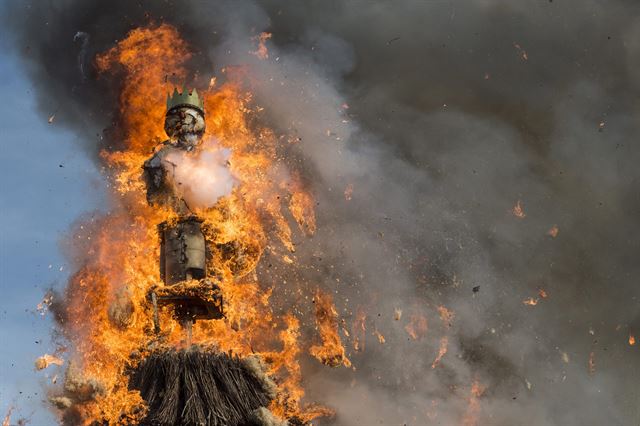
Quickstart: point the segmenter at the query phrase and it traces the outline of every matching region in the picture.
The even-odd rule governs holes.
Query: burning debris
[[[262,32],[261,34],[253,38],[253,40],[258,42],[258,46],[257,50],[250,53],[256,56],[260,59],[268,59],[269,57],[268,50],[266,46],[266,41],[272,37],[272,34],[267,32]]]
[[[424,337],[428,330],[428,322],[426,317],[422,315],[418,314],[412,314],[409,322],[405,326],[405,330],[410,337],[414,340],[418,340]]]
[[[35,364],[35,368],[38,370],[42,370],[47,368],[51,365],[56,365],[61,366],[64,364],[64,360],[53,355],[46,354],[36,359]]]
[[[548,235],[553,238],[555,238],[557,237],[559,233],[559,229],[557,225],[554,225],[548,230],[547,235]]]
[[[336,367],[342,364],[347,367],[351,367],[351,363],[345,354],[345,350],[338,332],[338,315],[334,305],[331,295],[317,291],[314,299],[315,307],[316,322],[322,343],[321,345],[314,345],[309,349],[310,354],[324,364],[332,367]]]
[[[519,219],[524,219],[526,216],[523,207],[522,203],[519,199],[511,210],[512,214]]]

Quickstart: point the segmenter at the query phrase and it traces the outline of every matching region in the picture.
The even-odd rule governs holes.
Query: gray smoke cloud
[[[264,122],[279,132],[294,133],[301,141],[282,154],[303,162],[305,180],[318,200],[318,232],[312,238],[298,238],[296,256],[303,269],[267,268],[269,253],[258,270],[264,283],[275,285],[274,300],[285,310],[296,298],[280,282],[297,282],[311,294],[318,285],[333,293],[350,336],[342,335],[355,369],[320,367],[314,359],[303,359],[308,399],[335,407],[337,416],[320,424],[461,424],[472,411],[470,385],[477,380],[486,389],[478,398],[478,425],[631,425],[640,422],[639,347],[627,344],[629,333],[640,334],[639,261],[640,170],[639,127],[640,3],[622,0],[492,1],[303,2],[258,1],[183,2],[117,1],[91,6],[72,0],[34,5],[8,1],[3,16],[22,17],[7,22],[46,112],[55,99],[59,119],[77,129],[106,127],[115,102],[105,84],[77,70],[81,48],[92,54],[105,49],[132,28],[152,20],[174,24],[198,51],[192,68],[211,73],[228,65],[248,65],[252,77],[246,82],[265,111]],[[352,323],[359,308],[367,313],[365,351],[354,351]],[[425,336],[414,341],[405,329],[413,315],[424,315],[429,323]],[[260,31],[272,32],[267,60],[251,54]],[[442,337],[448,336],[448,353],[432,368]],[[87,47],[73,43],[73,35],[80,30],[91,35]],[[455,313],[451,321],[442,321],[436,307],[443,305]],[[296,302],[299,311],[311,314],[310,299]],[[514,216],[513,207],[520,201],[524,217]],[[539,300],[535,307],[522,303],[530,297]],[[115,129],[106,143],[117,144]],[[383,345],[374,334],[384,335]]]

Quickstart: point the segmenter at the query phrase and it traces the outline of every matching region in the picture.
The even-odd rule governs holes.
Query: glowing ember
[[[547,292],[543,289],[541,289],[543,288],[539,289],[538,294],[542,299],[543,297],[543,299],[548,297],[548,296]]]
[[[629,345],[632,346],[636,344],[636,340],[634,335],[632,334],[630,334],[628,340]]]
[[[258,47],[256,51],[249,52],[252,54],[263,60],[269,58],[268,51],[266,45],[266,41],[272,37],[272,34],[267,32],[263,32],[258,36],[252,39],[258,42]]]
[[[529,306],[536,306],[538,303],[539,299],[531,297],[526,299],[522,301],[522,303]]]
[[[455,315],[453,311],[447,309],[446,307],[442,306],[438,306],[437,309],[441,319],[442,323],[446,326],[451,326],[451,323]]]
[[[516,48],[519,53],[522,60],[526,61],[529,59],[528,56],[527,52],[517,43],[514,43],[514,47]]]
[[[448,350],[448,336],[443,336],[440,340],[439,348],[438,353],[436,357],[431,366],[432,369],[435,369],[442,359],[447,352]]]
[[[479,398],[485,393],[486,388],[480,384],[477,380],[474,380],[471,387],[467,410],[462,420],[461,424],[464,426],[474,426],[478,425],[478,417],[480,410],[480,403]]]
[[[353,346],[355,351],[365,351],[366,335],[366,314],[364,310],[360,306],[357,310],[352,326]]]
[[[346,201],[350,201],[352,199],[353,189],[353,184],[348,184],[345,189],[344,192],[344,196]]]
[[[555,238],[557,237],[559,232],[559,228],[555,225],[554,225],[548,230],[547,235],[552,236],[550,237]]]
[[[592,352],[590,352],[588,360],[588,371],[590,375],[591,375],[595,374],[596,368],[595,358],[595,354],[592,350]]]
[[[512,209],[511,211],[514,216],[520,219],[522,219],[526,217],[526,215],[523,209],[523,206],[520,200],[518,200],[515,205]]]
[[[394,320],[399,321],[402,317],[402,310],[398,308],[397,308],[395,309],[394,310]]]
[[[424,337],[428,330],[428,325],[427,318],[422,315],[414,314],[411,317],[410,322],[405,326],[405,330],[413,340],[418,340]]]

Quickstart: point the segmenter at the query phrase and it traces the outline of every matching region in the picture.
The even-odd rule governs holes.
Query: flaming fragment
[[[313,235],[316,230],[316,224],[314,208],[314,199],[309,193],[299,188],[292,193],[290,201],[289,208],[300,229],[301,230],[309,235]]]
[[[628,340],[628,342],[630,346],[634,346],[636,344],[636,340],[634,335],[632,334],[630,334]]]
[[[437,309],[441,319],[443,325],[448,326],[450,327],[452,322],[455,315],[453,311],[447,309],[446,307],[442,306],[438,306]]]
[[[261,32],[259,36],[252,37],[252,41],[253,40],[258,42],[258,46],[256,51],[249,52],[252,54],[263,60],[269,58],[268,50],[266,46],[266,41],[272,37],[272,34],[267,32]]]
[[[514,47],[516,48],[519,53],[520,56],[523,61],[527,61],[529,59],[528,56],[527,52],[517,43],[514,43]]]
[[[10,406],[3,420],[2,426],[11,426],[11,416],[14,409],[14,407],[12,406]]]
[[[447,352],[448,350],[448,336],[443,336],[440,340],[438,353],[431,366],[432,369],[435,369],[442,359]]]
[[[511,211],[514,216],[520,219],[522,219],[526,217],[526,215],[523,209],[522,201],[518,200],[515,205],[512,209]]]
[[[45,296],[41,302],[37,304],[36,311],[42,316],[44,316],[53,302],[53,294],[49,292]]]
[[[364,351],[365,347],[366,339],[366,313],[362,307],[358,307],[352,326],[353,346],[355,351]]]
[[[405,330],[413,340],[418,340],[425,336],[428,330],[428,324],[427,319],[424,315],[414,314],[411,317],[410,322],[405,325]]]
[[[64,360],[58,357],[49,354],[45,354],[45,355],[38,357],[35,362],[35,367],[37,370],[41,370],[45,369],[51,365],[56,365],[60,366],[64,364]]]
[[[480,410],[480,403],[479,399],[485,392],[486,388],[480,384],[478,380],[474,380],[471,386],[468,402],[467,410],[461,422],[463,426],[474,426],[478,425],[478,417]]]
[[[315,345],[310,348],[310,354],[324,364],[333,367],[342,364],[347,367],[351,367],[351,363],[345,354],[345,350],[338,333],[338,315],[331,296],[318,290],[314,299],[315,303],[316,324],[318,328],[323,345]]]
[[[346,201],[350,201],[352,199],[353,189],[353,184],[348,184],[345,189],[344,192],[344,196]]]
[[[529,306],[536,306],[538,303],[539,299],[538,298],[528,297],[530,298],[524,299],[522,303]]]
[[[402,315],[402,310],[398,308],[394,309],[394,320],[399,321],[401,319]]]

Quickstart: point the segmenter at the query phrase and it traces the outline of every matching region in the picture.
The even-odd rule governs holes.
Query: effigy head
[[[171,140],[180,144],[190,147],[194,146],[198,144],[205,130],[204,110],[203,103],[195,89],[191,93],[184,90],[181,94],[174,88],[173,96],[167,96],[167,110],[164,128],[166,133]]]

